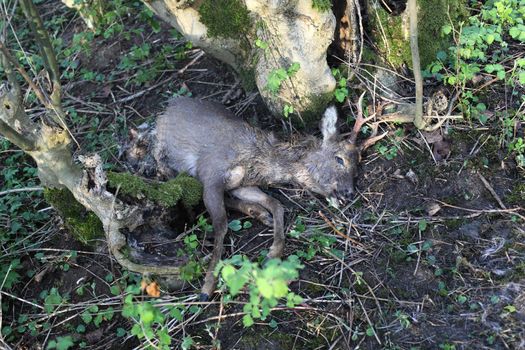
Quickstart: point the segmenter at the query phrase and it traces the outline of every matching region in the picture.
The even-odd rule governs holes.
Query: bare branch
[[[34,35],[42,57],[44,62],[45,67],[50,77],[52,84],[52,90],[50,96],[50,104],[46,104],[46,107],[51,111],[50,116],[53,120],[55,122],[63,128],[69,131],[65,122],[65,114],[62,108],[61,101],[61,95],[60,72],[54,50],[48,33],[44,26],[37,9],[32,0],[20,0],[20,4],[31,29]]]
[[[19,63],[17,60],[12,57],[4,42],[0,41],[0,51],[5,61],[9,62],[22,76],[26,82],[35,93],[37,97],[44,106],[48,106],[49,104],[48,100],[45,95],[43,91],[35,84],[26,71]],[[6,66],[3,66],[4,70]]]
[[[417,12],[417,4],[416,0],[408,0],[408,8],[410,24],[410,44],[412,56],[412,61],[416,91],[416,103],[414,125],[419,129],[424,129],[427,125],[423,120],[423,81],[422,77],[418,43],[418,30],[417,23],[418,19]]]
[[[16,95],[16,93],[4,92],[0,96],[0,132],[9,140],[25,151],[32,151],[36,149],[36,140],[38,133],[38,128],[28,117],[25,113],[25,109],[21,108],[20,100]]]

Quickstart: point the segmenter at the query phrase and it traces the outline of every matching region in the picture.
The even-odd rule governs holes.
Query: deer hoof
[[[207,302],[209,299],[209,295],[206,293],[200,293],[199,296],[199,301],[202,302]]]
[[[265,212],[267,213],[262,213],[257,217],[257,221],[258,220],[265,225],[271,227],[273,227],[273,218],[269,212]]]

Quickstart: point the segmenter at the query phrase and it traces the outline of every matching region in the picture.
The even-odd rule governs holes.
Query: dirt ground
[[[303,260],[305,267],[290,288],[305,301],[292,309],[280,304],[270,315],[278,327],[270,327],[270,319],[245,329],[241,322],[242,304],[224,304],[221,294],[209,303],[197,303],[197,294],[203,279],[184,284],[182,289],[163,289],[159,300],[200,306],[201,312],[169,325],[175,348],[180,348],[183,337],[191,335],[196,349],[210,349],[219,342],[222,349],[516,349],[525,348],[525,191],[523,175],[488,130],[476,130],[465,123],[452,123],[438,135],[441,144],[427,144],[420,133],[410,126],[389,126],[390,130],[402,129],[402,136],[393,136],[383,144],[393,147],[398,155],[389,160],[375,148],[368,149],[361,163],[357,187],[359,193],[354,202],[339,210],[328,206],[326,202],[300,189],[286,186],[266,190],[285,204],[287,232],[295,228],[299,219],[307,227],[299,238],[287,237],[285,256],[314,247],[317,253]],[[36,270],[35,276],[24,276],[13,297],[4,296],[2,325],[15,324],[20,314],[30,313],[34,319],[50,323],[33,335],[26,332],[13,337],[10,343],[15,349],[42,349],[49,339],[70,334],[86,343],[84,349],[126,349],[141,348],[134,336],[115,336],[119,328],[130,329],[130,321],[121,316],[123,294],[113,295],[110,288],[114,280],[139,278],[122,271],[110,257],[102,240],[93,247],[80,244],[62,226],[59,218],[53,215],[49,222],[53,228],[37,250],[27,250],[21,256],[25,270]],[[206,55],[195,60],[201,50],[188,48],[186,56],[151,82],[137,87],[125,83],[133,76],[119,75],[110,82],[95,82],[78,79],[65,86],[67,106],[86,111],[87,122],[73,130],[81,145],[77,152],[102,151],[115,170],[125,169],[125,160],[118,148],[127,138],[126,129],[152,120],[163,108],[170,97],[182,91],[194,97],[222,102],[237,115],[253,124],[276,131],[283,139],[291,137],[287,124],[271,118],[257,93],[244,90],[241,83],[228,68]],[[161,32],[118,41],[95,39],[90,43],[92,53],[78,56],[79,65],[95,72],[109,73],[116,67],[123,52],[146,41],[159,48],[163,43],[185,44],[168,36],[169,28],[163,26]],[[252,228],[230,233],[226,239],[225,257],[243,253],[255,261],[270,244],[271,232],[262,224],[252,221]],[[180,212],[176,222],[167,223],[179,231],[162,236],[150,235],[137,243],[154,252],[172,253],[180,242],[180,232],[196,223]],[[82,335],[74,331],[81,322],[82,312],[92,305],[114,308],[115,316],[96,327],[90,324]],[[31,308],[30,303],[42,304],[40,294],[53,288],[70,299],[52,315]],[[69,33],[81,30],[83,24],[76,18],[70,18]],[[200,234],[201,256],[210,252],[209,242]],[[107,139],[93,140],[93,127],[96,135],[109,134]],[[244,221],[249,219],[232,212],[229,218]],[[77,251],[77,256],[64,258],[63,252]],[[341,108],[341,116],[351,116],[347,106]],[[35,252],[46,253],[46,259],[35,259]],[[194,213],[196,217],[204,212],[202,205]],[[328,238],[328,243],[318,239],[319,233]],[[82,294],[77,293],[79,286],[85,286]],[[88,123],[97,117],[96,125]],[[248,297],[241,294],[239,302]],[[64,41],[72,40],[65,34]]]

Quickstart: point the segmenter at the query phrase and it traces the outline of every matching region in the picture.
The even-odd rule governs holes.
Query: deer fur
[[[220,104],[183,97],[178,97],[171,101],[167,109],[157,120],[155,157],[162,166],[161,172],[170,177],[176,172],[186,172],[200,180],[204,186],[203,199],[212,221],[214,232],[214,248],[202,289],[201,299],[206,299],[213,293],[215,286],[214,270],[222,255],[224,237],[228,228],[225,203],[234,208],[250,206],[263,217],[266,209],[271,215],[271,219],[267,217],[266,223],[273,223],[274,239],[267,257],[271,258],[280,257],[284,249],[284,209],[280,202],[260,190],[258,186],[270,186],[276,184],[296,184],[321,195],[343,201],[350,199],[353,193],[359,152],[353,143],[340,139],[337,124],[337,112],[334,106],[327,108],[321,123],[322,139],[307,137],[296,143],[279,141],[273,134],[251,126],[233,114]],[[227,192],[234,199],[224,199]]]

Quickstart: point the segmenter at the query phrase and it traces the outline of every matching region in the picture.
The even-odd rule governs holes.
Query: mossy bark
[[[441,36],[441,28],[447,24],[458,25],[460,20],[466,17],[468,13],[466,0],[418,0],[418,39],[421,64],[423,69],[436,58],[436,54],[442,50],[446,50],[451,44],[448,39]],[[399,68],[404,65],[411,67],[412,63],[409,36],[408,15],[406,11],[398,15],[390,14],[381,4],[379,0],[369,0],[368,4],[370,32],[377,50],[383,60],[395,68]]]
[[[72,193],[67,188],[57,189],[47,188],[44,192],[44,197],[47,202],[53,206],[63,220],[65,226],[72,235],[80,242],[87,245],[91,245],[95,239],[105,237],[103,226],[100,220],[93,212],[89,212],[79,203],[76,200]]]

